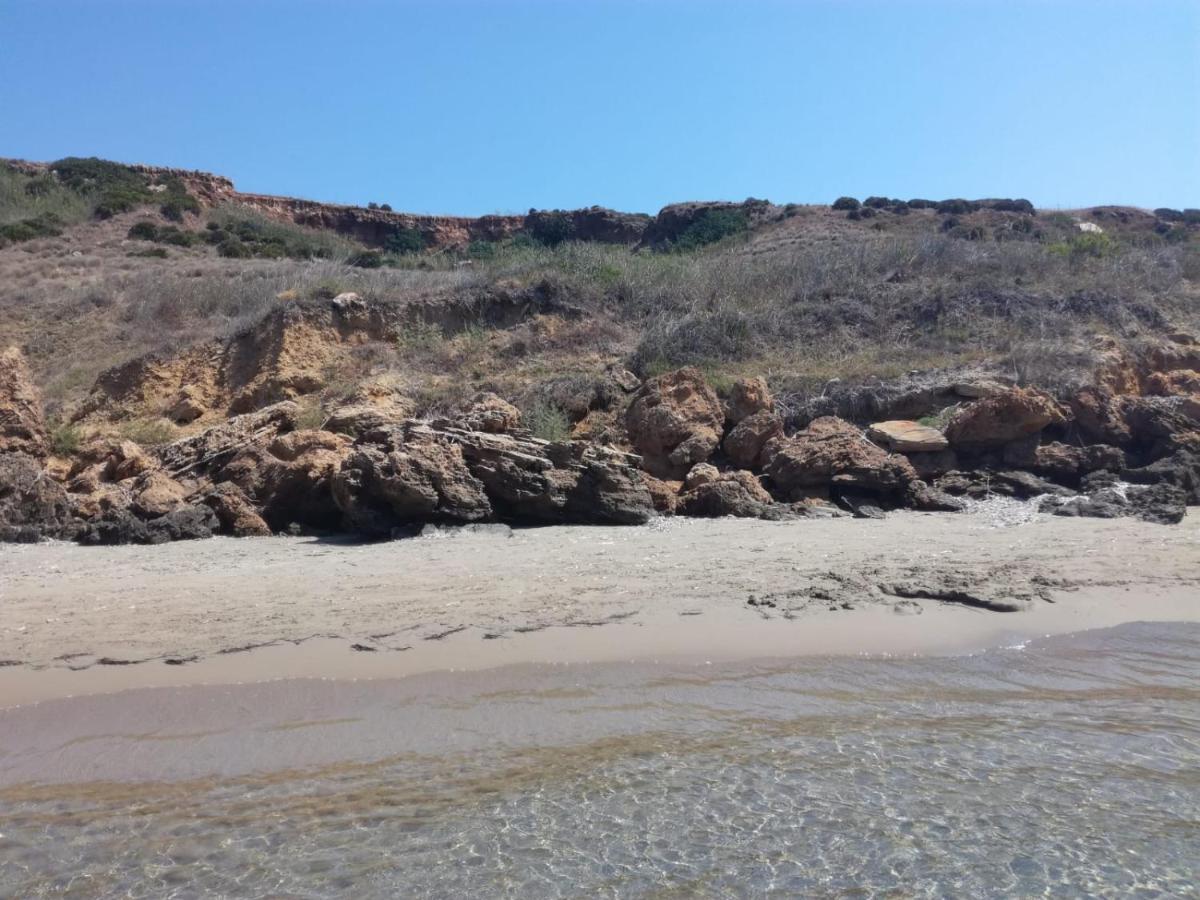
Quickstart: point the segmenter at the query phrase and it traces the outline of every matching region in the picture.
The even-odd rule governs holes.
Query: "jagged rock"
[[[200,418],[208,411],[203,392],[193,385],[185,385],[172,401],[166,413],[167,417],[171,419],[178,424],[186,424]]]
[[[778,520],[793,517],[794,513],[790,508],[776,504],[751,472],[741,471],[721,474],[716,480],[706,480],[687,490],[680,496],[677,513],[694,517],[718,517],[729,516]]]
[[[1153,373],[1147,378],[1146,393],[1154,395],[1163,396],[1195,395],[1200,394],[1200,372],[1189,369],[1177,369],[1167,372],[1159,372]]]
[[[1086,386],[1074,393],[1068,401],[1077,429],[1089,440],[1123,447],[1130,443],[1132,434],[1122,412],[1120,403],[1116,396],[1101,387]]]
[[[221,532],[236,537],[269,536],[272,532],[265,521],[254,508],[241,489],[232,483],[226,482],[217,485],[199,498],[199,501],[213,510],[219,522]]]
[[[1065,421],[1064,415],[1051,396],[1035,389],[1012,388],[1002,393],[980,399],[960,409],[951,417],[944,434],[953,447],[976,450],[996,448],[1039,432],[1048,425]]]
[[[894,452],[904,453],[937,452],[947,448],[949,443],[944,434],[936,429],[910,420],[892,420],[872,424],[868,429],[868,436],[874,441]]]
[[[1083,463],[1083,448],[1056,442],[1040,444],[1040,435],[1034,435],[1026,439],[1008,444],[1003,449],[1002,458],[1005,465],[1015,468],[1026,469],[1062,478],[1073,478],[1079,474]]]
[[[641,383],[635,374],[619,365],[613,364],[606,369],[606,375],[610,381],[625,393],[631,393],[635,391],[639,388]]]
[[[147,473],[139,478],[132,490],[131,508],[138,516],[147,519],[163,516],[171,512],[184,503],[187,493],[186,489],[176,481],[163,473],[155,471]]]
[[[649,474],[643,474],[642,478],[651,496],[653,506],[656,511],[665,515],[671,515],[676,512],[679,498],[683,485],[682,481],[672,481],[659,479]]]
[[[322,425],[323,430],[346,435],[355,438],[369,431],[400,424],[413,415],[416,405],[414,401],[401,393],[398,385],[381,376],[360,385],[345,403],[331,411]]]
[[[967,472],[955,471],[938,478],[934,483],[934,488],[955,497],[965,496],[974,499],[985,499],[992,495],[1027,499],[1046,494],[1062,496],[1072,496],[1076,493],[1068,488],[1055,484],[1029,472],[1014,470],[985,470]]]
[[[237,485],[260,510],[263,519],[275,530],[283,530],[292,523],[319,528],[334,528],[340,523],[341,515],[332,495],[332,482],[350,451],[351,442],[344,436],[317,430],[304,430],[279,435],[266,442],[257,442],[238,450],[228,462],[211,472],[213,482],[229,481]]]
[[[295,430],[299,406],[291,401],[285,401],[258,411],[234,417],[199,434],[159,448],[156,453],[165,471],[175,478],[184,473],[193,474],[209,473],[222,466],[241,450],[256,444],[265,444],[281,434]]]
[[[1081,457],[1081,470],[1086,473],[1104,470],[1112,472],[1120,472],[1126,467],[1126,454],[1121,448],[1100,444],[1083,446]]]
[[[782,494],[794,500],[803,498],[806,488],[824,486],[882,494],[899,494],[910,483],[919,479],[910,463],[902,456],[888,453],[866,439],[858,429],[849,423],[833,417],[823,417],[812,422],[807,429],[791,437],[778,437],[769,442],[764,449],[765,472]]]
[[[468,471],[460,445],[426,425],[412,422],[370,434],[370,443],[359,443],[345,460],[332,482],[333,498],[348,527],[367,534],[386,535],[398,524],[431,521],[471,522],[490,517],[492,509],[481,482]]]
[[[906,457],[920,478],[925,481],[929,481],[958,468],[958,460],[957,455],[952,449],[947,449],[935,452],[905,453]]]
[[[634,397],[626,413],[626,426],[632,445],[642,455],[646,470],[659,477],[670,478],[682,477],[694,464],[707,460],[721,440],[725,417],[720,401],[699,370],[691,366],[651,379],[643,384]]]
[[[86,525],[77,537],[80,543],[92,545],[136,544],[158,544],[181,540],[210,538],[220,525],[215,514],[208,506],[197,504],[184,504],[164,515],[145,521],[126,509],[114,509]]]
[[[963,510],[966,506],[966,502],[938,488],[929,485],[922,481],[917,481],[909,484],[905,492],[905,505],[915,510],[933,512],[950,512]]]
[[[40,396],[35,388],[23,355],[17,347],[11,347],[0,353],[0,453],[21,453],[40,458],[46,457],[49,453],[49,435],[44,418]]]
[[[1164,484],[1180,488],[1184,493],[1187,503],[1200,504],[1200,453],[1189,450],[1179,450],[1174,454],[1142,467],[1122,470],[1121,477],[1127,482],[1144,485],[1153,485]]]
[[[445,435],[459,444],[471,474],[480,480],[497,516],[518,520],[572,523],[641,524],[654,514],[653,502],[638,466],[640,457],[580,441],[548,443],[532,437],[475,432],[435,423]]]
[[[469,402],[463,410],[459,420],[462,426],[472,430],[493,433],[506,433],[521,427],[521,413],[517,408],[494,393],[488,392],[479,392]]]
[[[70,537],[72,522],[69,498],[61,485],[50,478],[37,458],[18,452],[0,454],[0,541],[28,542],[46,538]]]
[[[1003,393],[1012,386],[993,380],[980,380],[969,382],[961,382],[954,384],[953,389],[958,396],[970,399],[980,399]]]
[[[784,434],[783,422],[772,412],[764,410],[752,414],[740,420],[725,438],[722,448],[726,456],[736,465],[746,468],[757,467],[760,463],[760,457],[763,449],[769,441]]]
[[[774,409],[774,402],[766,380],[760,377],[738,379],[733,385],[726,406],[726,419],[728,424],[732,426],[736,425],[748,417],[760,413],[771,413]]]
[[[1046,497],[1040,505],[1039,509],[1061,516],[1077,516],[1107,518],[1133,516],[1149,522],[1161,524],[1176,524],[1186,516],[1186,496],[1183,490],[1172,485],[1162,483],[1150,485],[1118,485],[1100,488],[1087,494],[1069,498]]]
[[[715,466],[707,463],[700,463],[693,467],[688,473],[684,481],[684,489],[690,491],[702,485],[720,480],[721,474]]]

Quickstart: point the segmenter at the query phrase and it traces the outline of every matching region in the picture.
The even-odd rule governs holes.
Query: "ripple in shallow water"
[[[1041,895],[1180,896],[1196,890],[1200,815],[1200,627],[1135,625],[959,659],[839,660],[721,668],[610,666],[489,675],[414,699],[410,683],[314,687],[313,704],[350,706],[339,719],[317,714],[307,727],[239,731],[232,746],[291,746],[270,741],[339,741],[347,762],[262,774],[146,784],[112,783],[12,787],[0,792],[0,894],[16,896],[605,896]],[[157,741],[161,754],[208,753],[202,731],[188,742]],[[388,748],[384,758],[364,759],[358,748]]]

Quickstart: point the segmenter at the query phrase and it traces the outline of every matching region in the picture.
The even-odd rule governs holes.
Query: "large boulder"
[[[333,499],[341,513],[346,527],[366,534],[387,535],[396,525],[430,522],[474,522],[490,517],[492,509],[481,482],[469,472],[458,444],[424,424],[410,422],[370,434],[370,441],[357,444],[334,477],[332,484]]]
[[[70,537],[72,518],[70,501],[62,486],[49,477],[38,459],[24,453],[0,453],[0,541],[30,542],[45,538]]]
[[[774,409],[774,402],[766,380],[760,377],[738,379],[732,386],[726,405],[726,417],[729,425],[736,425],[748,417],[760,413],[771,413]]]
[[[156,452],[164,470],[174,477],[184,474],[192,475],[210,473],[219,469],[242,450],[257,445],[265,445],[278,435],[295,430],[300,409],[295,402],[285,401],[258,411],[237,416],[193,436],[159,448]]]
[[[200,497],[199,501],[214,511],[222,533],[237,537],[268,536],[273,532],[245,495],[243,491],[231,482],[226,482],[218,485]]]
[[[898,453],[937,452],[948,448],[949,442],[943,433],[937,429],[911,420],[890,420],[872,424],[868,430],[868,436],[878,444]]]
[[[462,426],[472,430],[493,433],[507,433],[520,427],[522,419],[520,411],[514,406],[492,392],[478,392],[463,408],[460,420]]]
[[[746,518],[762,518],[775,519],[788,517],[790,510],[777,504],[752,473],[742,470],[732,472],[720,473],[714,478],[709,478],[706,471],[699,480],[689,479],[688,488],[679,498],[677,512],[683,515],[697,517],[715,517],[732,516]]]
[[[639,467],[640,457],[582,441],[548,442],[527,436],[490,434],[465,430],[441,423],[442,432],[460,445],[470,473],[481,481],[497,517],[521,521],[575,523],[642,524],[654,515],[654,504]]]
[[[79,543],[91,545],[141,544],[158,544],[182,540],[204,539],[212,536],[220,525],[213,510],[202,504],[184,503],[164,515],[149,519],[140,518],[128,509],[113,509],[85,525],[77,536]]]
[[[725,438],[722,447],[725,454],[735,465],[745,468],[753,468],[760,465],[760,457],[764,448],[769,441],[784,434],[783,423],[776,414],[767,410],[762,410],[744,417],[736,424]]]
[[[1114,478],[1112,482],[1099,484],[1088,493],[1068,498],[1053,496],[1044,498],[1038,509],[1061,516],[1078,516],[1103,518],[1134,517],[1157,524],[1176,524],[1186,516],[1187,496],[1181,488],[1167,484],[1137,485],[1120,485]]]
[[[810,488],[829,487],[862,491],[878,495],[900,495],[909,484],[919,480],[912,466],[903,456],[889,453],[868,440],[858,428],[843,420],[833,417],[823,417],[813,421],[806,429],[791,437],[774,438],[763,450],[766,473],[779,491],[789,499],[798,500],[810,495]]]
[[[945,430],[945,436],[955,448],[970,450],[994,449],[1037,433],[1049,425],[1065,422],[1065,416],[1052,397],[1036,389],[1012,388],[1006,391],[980,399],[963,407],[952,416]]]
[[[669,479],[681,478],[696,463],[706,461],[721,441],[725,416],[720,400],[697,368],[688,367],[647,380],[636,393],[626,413],[626,428],[632,445],[643,457],[645,469],[658,477]]]
[[[21,453],[40,458],[46,457],[49,453],[49,437],[38,392],[35,388],[23,355],[18,348],[12,347],[0,353],[0,453]]]
[[[276,531],[283,530],[294,524],[323,528],[337,528],[341,515],[332,493],[333,479],[350,453],[351,441],[344,436],[318,430],[302,430],[279,435],[268,441],[254,443],[237,451],[228,462],[214,471],[211,476],[214,482],[231,482],[238,486],[260,511],[264,520]]]

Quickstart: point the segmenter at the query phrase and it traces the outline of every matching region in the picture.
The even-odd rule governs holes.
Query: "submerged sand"
[[[509,531],[504,528],[379,543],[299,538],[223,539],[149,547],[85,548],[66,544],[0,545],[0,704],[147,685],[234,681],[305,675],[384,676],[522,662],[585,662],[686,655],[742,658],[813,653],[951,652],[997,640],[1071,631],[1141,620],[1200,620],[1200,516],[1169,527],[1128,520],[1082,520],[1033,515],[1026,506],[987,503],[969,514],[896,513],[881,521],[846,519],[776,523],[741,520],[661,520],[645,527],[555,527]]]

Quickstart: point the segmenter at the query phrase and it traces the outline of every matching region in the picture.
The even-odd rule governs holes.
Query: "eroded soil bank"
[[[958,652],[999,638],[1080,630],[1139,620],[1200,620],[1200,517],[1170,528],[1131,520],[1073,520],[1028,514],[1026,506],[985,504],[968,514],[895,513],[882,521],[851,519],[793,522],[662,520],[645,527],[554,527],[512,531],[496,528],[381,543],[322,541],[307,538],[223,539],[149,547],[83,548],[66,543],[0,546],[0,701],[6,703],[145,685],[254,680],[290,676],[378,677],[525,662],[579,662],[689,655],[730,659],[808,653]]]

